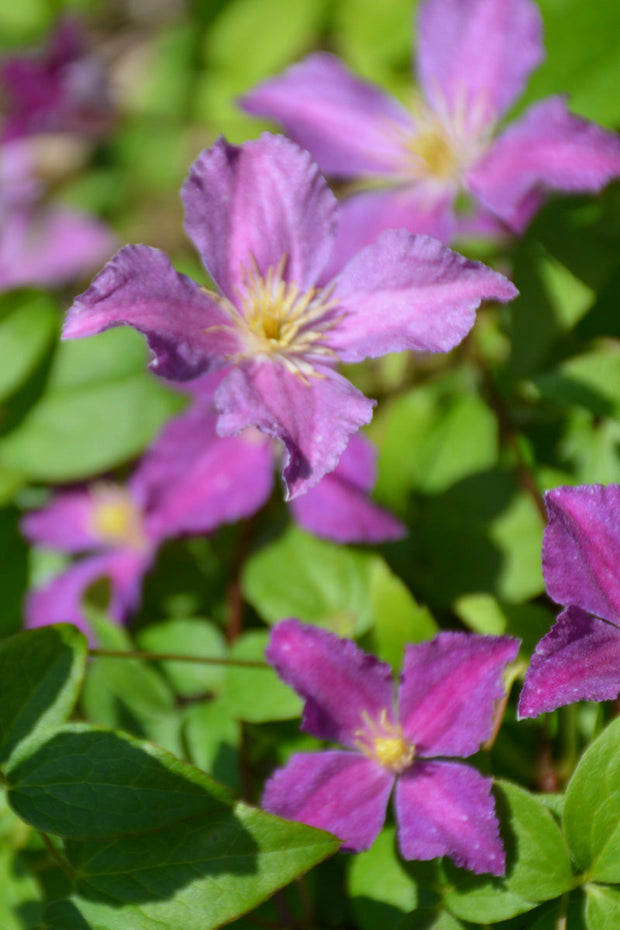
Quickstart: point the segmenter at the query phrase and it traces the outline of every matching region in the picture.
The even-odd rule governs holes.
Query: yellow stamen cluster
[[[91,492],[94,502],[91,520],[91,531],[104,542],[125,545],[135,548],[142,548],[147,544],[142,523],[142,516],[137,506],[127,491],[114,485],[101,484],[94,487]]]
[[[356,746],[366,755],[384,767],[396,774],[400,774],[410,767],[414,760],[415,754],[415,745],[406,739],[399,724],[395,724],[388,720],[387,711],[383,710],[378,721],[372,720],[366,711],[362,711],[362,719],[364,726],[354,733]]]
[[[336,354],[325,342],[325,334],[343,319],[331,313],[336,304],[331,299],[332,289],[311,288],[302,292],[295,283],[285,281],[283,277],[287,257],[283,255],[276,267],[270,267],[263,279],[255,266],[244,276],[243,288],[239,290],[239,308],[222,296],[215,298],[240,332],[245,348],[231,360],[267,355],[279,358],[293,372],[305,380],[309,377],[318,376],[312,361],[336,358]]]

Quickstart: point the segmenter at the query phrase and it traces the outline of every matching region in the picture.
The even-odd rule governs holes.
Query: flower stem
[[[271,667],[261,660],[247,660],[222,657],[193,656],[181,654],[163,653],[155,653],[146,651],[132,650],[127,651],[95,648],[90,648],[89,655],[93,658],[113,658],[140,659],[154,661],[167,661],[234,666],[267,669]]]

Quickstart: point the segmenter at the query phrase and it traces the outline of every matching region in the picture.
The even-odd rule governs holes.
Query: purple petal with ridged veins
[[[296,754],[285,767],[276,771],[266,783],[262,804],[266,810],[285,818],[298,821],[329,831],[343,841],[343,850],[357,852],[368,849],[380,831],[384,823],[387,804],[394,779],[392,774],[361,754],[342,751],[328,751],[311,754]]]
[[[72,623],[88,634],[89,628],[82,611],[82,601],[87,588],[101,579],[108,578],[110,582],[110,602],[107,613],[114,619],[122,621],[139,605],[141,581],[151,562],[151,555],[133,552],[129,548],[82,559],[45,585],[30,592],[27,597],[24,610],[26,627],[34,627],[62,622]]]
[[[474,872],[501,875],[505,874],[505,854],[500,835],[492,790],[492,779],[484,777],[472,767],[454,762],[417,762],[396,781],[395,804],[400,849],[405,859],[429,860],[446,854],[459,866]]]
[[[340,638],[325,630],[290,619],[278,623],[273,629],[265,657],[275,668],[279,676],[292,687],[306,700],[301,728],[322,739],[338,742],[352,748],[356,747],[357,731],[367,727],[367,720],[378,721],[385,712],[389,720],[394,720],[394,689],[390,667],[373,656],[364,652],[351,640]]]
[[[181,381],[195,377],[210,368],[221,367],[239,348],[239,338],[230,325],[230,320],[213,299],[197,284],[174,269],[164,252],[142,245],[132,245],[121,249],[93,281],[89,289],[77,298],[68,312],[63,332],[63,338],[78,338],[95,334],[119,325],[130,325],[146,336],[154,356],[151,366],[159,375]]]
[[[330,336],[330,341],[343,361],[354,362],[402,350],[448,351],[462,340],[474,323],[476,309],[483,299],[511,300],[519,293],[508,279],[478,262],[472,261],[447,248],[438,241],[425,236],[412,236],[404,230],[389,230],[381,235],[375,244],[364,249],[344,269],[336,281],[334,298],[347,314]]]
[[[503,674],[506,665],[517,656],[520,641],[506,636],[496,637],[457,632],[442,632],[431,641],[407,646],[398,698],[399,717],[405,736],[415,743],[417,754],[423,757],[444,755],[465,757],[473,754],[492,733],[495,704],[505,693]]]
[[[581,700],[598,701],[614,700],[620,692],[620,629],[615,625],[591,616],[577,607],[570,607],[561,613],[548,634],[538,643],[525,679],[519,702],[518,713],[520,718],[532,717]]]
[[[32,542],[69,553],[78,553],[101,546],[101,538],[93,532],[92,525],[94,502],[89,492],[85,487],[77,490],[62,491],[56,494],[44,508],[27,513],[21,520],[21,528],[24,535]]]
[[[562,605],[575,605],[598,616],[620,625],[620,485],[585,485],[577,487],[561,487],[546,493],[545,499],[549,520],[543,539],[543,573],[549,596]]]
[[[306,382],[290,371],[278,360],[265,359],[242,364],[229,373],[216,392],[216,406],[219,411],[218,429],[219,435],[233,435],[251,426],[283,441],[286,451],[283,475],[287,490],[286,498],[290,499],[308,489],[335,468],[351,434],[370,421],[375,402],[367,399],[349,382],[337,373],[327,368],[316,366],[319,376],[310,376]]]
[[[144,502],[146,531],[150,540],[161,540],[186,533],[204,533],[212,531],[221,525],[252,515],[267,501],[273,487],[273,457],[267,441],[256,432],[233,438],[220,438],[216,432],[217,415],[211,403],[198,400],[188,411],[170,421],[141,461],[130,482],[135,494]]]
[[[266,133],[259,138],[236,147],[221,139],[210,149],[203,152],[192,166],[182,189],[186,230],[198,250],[209,273],[231,300],[236,301],[245,275],[256,268],[262,277],[286,256],[283,278],[298,285],[303,291],[314,285],[331,255],[335,234],[336,200],[309,155],[288,139]]]
[[[413,123],[411,116],[398,102],[371,84],[358,78],[335,56],[318,51],[279,75],[263,82],[241,98],[240,103],[246,112],[274,120],[281,124],[287,134],[310,153],[324,172],[347,177],[363,174],[389,173],[402,154],[401,131],[411,130]]]
[[[342,543],[360,542],[371,543],[383,542],[402,538],[408,530],[394,515],[375,504],[368,496],[376,480],[376,451],[369,441],[358,434],[352,436],[335,470],[322,478],[320,482],[304,494],[295,498],[290,504],[294,517],[300,525],[316,535]]]
[[[523,226],[523,203],[544,188],[558,191],[597,192],[611,180],[620,176],[620,140],[617,135],[569,112],[562,97],[552,97],[532,106],[521,119],[503,132],[469,174],[467,180],[472,191],[494,212],[519,233]]]
[[[324,276],[325,281],[335,277],[352,258],[363,248],[374,243],[380,234],[389,229],[404,229],[413,234],[427,234],[445,243],[452,239],[456,226],[454,212],[452,208],[453,195],[451,191],[439,191],[436,187],[420,182],[388,190],[378,191],[368,190],[346,197],[340,202],[338,230],[334,252]]]
[[[522,92],[529,74],[544,58],[541,17],[536,3],[531,0],[428,0],[420,9],[418,29],[418,69],[427,99],[439,113],[448,112],[458,124],[462,122],[467,135],[481,134],[490,124],[495,123]]]

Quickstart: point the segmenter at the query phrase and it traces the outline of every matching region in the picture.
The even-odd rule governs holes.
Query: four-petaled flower
[[[620,690],[620,485],[590,485],[558,488],[547,493],[545,498],[549,520],[543,539],[543,574],[549,596],[564,607],[552,628],[536,646],[520,697],[519,714],[521,718],[534,716],[580,700],[603,701],[615,699]]]
[[[309,155],[287,139],[266,134],[237,148],[221,140],[196,160],[182,189],[187,229],[220,293],[209,291],[174,270],[164,253],[146,246],[128,246],[119,252],[69,310],[64,337],[82,337],[126,322],[146,335],[154,355],[153,368],[170,379],[189,380],[208,370],[227,369],[215,397],[220,435],[232,435],[252,426],[283,441],[286,451],[283,474],[289,498],[306,490],[335,467],[351,435],[370,421],[374,404],[334,369],[337,361],[354,362],[399,350],[447,351],[461,341],[473,324],[475,309],[483,298],[512,299],[517,291],[505,277],[444,247],[437,241],[391,229],[351,260],[338,277],[324,285],[321,278],[331,254],[335,235],[336,201]]]
[[[396,708],[390,667],[375,657],[361,651],[353,642],[289,618],[274,627],[266,655],[278,674],[306,700],[301,728],[321,739],[340,742],[348,749],[295,754],[284,768],[277,770],[266,784],[262,806],[275,814],[326,829],[339,837],[350,852],[367,849],[381,830],[390,793],[395,785],[395,804],[400,849],[405,859],[429,859],[445,855],[474,872],[505,873],[505,857],[491,793],[492,781],[454,758],[471,756],[491,736],[496,702],[504,696],[503,669],[518,654],[519,640],[445,631],[429,642],[407,646]]]
[[[595,192],[620,173],[620,143],[616,135],[570,113],[561,95],[535,102],[518,120],[491,139],[499,121],[521,93],[530,74],[544,56],[540,14],[533,0],[426,0],[419,12],[418,72],[422,95],[412,112],[379,89],[356,77],[340,60],[326,53],[315,53],[277,77],[265,81],[242,98],[241,104],[247,112],[277,120],[291,137],[310,151],[323,171],[346,179],[366,181],[368,188],[343,201],[335,268],[386,228],[401,227],[451,241],[460,228],[454,202],[460,191],[468,192],[476,206],[475,215],[463,217],[461,228],[498,233],[506,227],[521,233],[543,201],[544,190]]]

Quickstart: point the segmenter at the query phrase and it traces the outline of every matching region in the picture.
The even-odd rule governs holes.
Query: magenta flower
[[[504,695],[503,668],[517,656],[519,640],[452,632],[441,633],[430,642],[407,646],[396,711],[390,666],[361,651],[353,642],[289,618],[273,628],[266,656],[280,676],[306,700],[301,728],[319,738],[342,743],[347,749],[295,754],[284,768],[277,770],[266,784],[262,805],[273,813],[331,831],[343,841],[343,848],[353,852],[368,849],[382,828],[390,792],[395,789],[395,809],[400,849],[405,859],[430,859],[448,854],[458,865],[480,873],[505,874],[505,857],[491,793],[492,780],[454,759],[473,755],[492,732],[495,703]]]
[[[209,370],[224,369],[226,373],[215,395],[219,435],[233,435],[251,426],[283,442],[286,451],[283,472],[289,498],[306,490],[335,467],[351,435],[371,419],[374,404],[334,369],[338,361],[353,362],[399,350],[447,351],[462,340],[473,324],[475,309],[483,298],[512,299],[517,291],[504,277],[443,247],[439,242],[392,229],[353,259],[333,281],[323,285],[322,276],[333,249],[337,203],[308,155],[285,138],[268,135],[234,148],[221,139],[194,162],[182,191],[187,230],[220,292],[210,292],[174,270],[164,253],[146,246],[128,246],[119,252],[69,310],[64,337],[83,337],[120,324],[130,324],[146,335],[154,355],[153,367],[161,376],[187,381]]]
[[[75,132],[81,134],[99,133],[109,126],[111,118],[111,106],[108,98],[107,79],[103,66],[88,52],[81,27],[75,19],[64,19],[59,24],[45,49],[7,58],[0,65],[0,79],[7,101],[2,140],[6,141],[43,132]]]
[[[59,492],[46,508],[26,515],[22,522],[23,533],[33,542],[82,557],[61,574],[30,594],[24,608],[28,627],[68,621],[85,628],[81,602],[86,589],[99,579],[109,578],[111,595],[109,609],[112,618],[122,622],[139,604],[142,578],[152,565],[159,547],[168,538],[212,531],[221,525],[253,514],[269,496],[271,485],[271,454],[264,444],[240,439],[222,439],[204,444],[204,434],[214,436],[215,414],[197,406],[169,423],[134,471],[126,486],[104,483]]]
[[[419,13],[418,73],[421,95],[411,111],[370,84],[357,78],[340,60],[326,53],[315,53],[277,77],[265,81],[240,100],[245,111],[278,121],[292,138],[309,150],[323,171],[367,185],[368,189],[344,200],[335,267],[388,227],[402,227],[450,241],[459,230],[454,201],[461,190],[470,194],[477,211],[464,224],[496,232],[507,226],[519,234],[526,226],[543,200],[544,190],[595,192],[620,173],[620,142],[615,135],[569,112],[563,97],[550,97],[531,106],[523,116],[492,139],[499,122],[521,93],[531,72],[543,59],[541,14],[533,0],[426,0]]]
[[[577,487],[561,487],[546,493],[545,498],[549,520],[543,539],[543,572],[549,596],[564,607],[552,629],[537,645],[524,684],[519,703],[519,717],[531,717],[580,700],[602,701],[615,699],[620,691],[620,486],[585,485]]]

